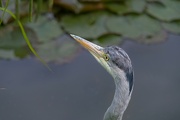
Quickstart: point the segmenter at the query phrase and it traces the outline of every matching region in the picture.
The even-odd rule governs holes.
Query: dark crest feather
[[[129,84],[129,92],[131,93],[133,86],[133,71],[131,61],[129,57],[125,51],[121,48],[117,46],[109,46],[111,47],[106,47],[105,50],[106,54],[108,54],[109,55],[112,62],[113,63],[119,68],[125,72],[126,74],[127,80]]]

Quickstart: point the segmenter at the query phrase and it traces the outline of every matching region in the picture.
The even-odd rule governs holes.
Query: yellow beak
[[[101,50],[104,49],[102,47],[97,45],[82,38],[78,36],[71,34],[70,35],[78,42],[85,48],[94,56],[98,58],[102,57],[104,54],[105,53]]]

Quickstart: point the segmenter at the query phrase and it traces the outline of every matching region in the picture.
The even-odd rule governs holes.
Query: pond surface
[[[34,59],[27,59],[16,61],[8,61],[0,60],[0,120],[102,120],[104,113],[110,104],[114,93],[114,85],[113,80],[109,74],[105,71],[87,51],[84,51],[70,63],[61,65],[49,64],[53,71],[53,72],[48,71],[40,62]],[[122,120],[179,120],[180,118],[180,75],[180,36],[170,35],[169,40],[161,44],[153,45],[142,45],[127,40],[122,46],[128,53],[132,60],[135,72],[135,85],[131,101],[127,110]]]

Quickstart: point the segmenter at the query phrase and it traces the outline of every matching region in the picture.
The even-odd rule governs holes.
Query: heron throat
[[[118,73],[114,72],[112,73],[116,73],[112,75],[114,79],[115,86],[115,90],[114,97],[111,104],[107,110],[104,116],[104,120],[122,120],[122,117],[129,103],[131,96],[131,92],[129,90],[130,85],[127,77],[123,70],[119,70],[121,71],[118,71]]]

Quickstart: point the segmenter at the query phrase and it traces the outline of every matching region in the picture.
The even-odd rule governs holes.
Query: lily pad
[[[32,52],[30,50],[25,48],[26,47],[21,47],[19,48],[14,49],[14,53],[16,57],[20,58],[24,58],[28,56],[30,55],[28,54]]]
[[[164,28],[168,31],[173,33],[180,34],[180,21],[176,21],[178,22],[175,21],[173,22],[171,22],[167,23],[167,22],[162,24]]]
[[[15,50],[6,50],[0,49],[0,58],[3,59],[19,59],[15,56],[14,51]]]
[[[153,16],[161,20],[166,21],[171,21],[180,19],[180,1],[174,0],[161,0],[161,1],[163,5],[163,6],[158,4],[155,2],[149,3],[147,7],[147,13],[148,13]]]
[[[5,27],[5,28],[0,30],[0,48],[9,49],[13,49],[18,48],[24,46],[26,46],[26,43],[23,37],[20,29],[18,28],[20,27],[9,26],[11,25]]]
[[[21,31],[20,28],[12,25],[7,25],[9,26],[4,27],[4,29],[1,29],[0,32],[0,48],[1,52],[0,53],[0,57],[4,59],[13,59],[22,58],[26,57],[30,53],[29,48],[28,48]],[[28,38],[33,39],[36,37],[33,35],[31,30],[26,28],[25,30],[26,30],[28,34],[27,33]]]
[[[139,0],[137,1],[133,0],[129,0],[128,6],[130,7],[132,11],[139,13],[142,13],[144,10],[146,6],[146,1],[144,0]]]
[[[110,31],[115,33],[118,34],[122,35],[122,36],[127,38],[136,39],[143,36],[143,38],[147,38],[152,37],[158,33],[162,30],[160,23],[154,19],[153,19],[146,15],[138,15],[136,16],[129,16],[125,17],[119,16],[115,16],[108,19],[107,23],[107,27]]]
[[[85,38],[90,38],[95,39],[101,35],[107,33],[107,30],[105,26],[105,23],[107,19],[107,13],[103,12],[95,12],[97,13],[83,14],[78,16],[72,15],[70,15],[62,17],[61,24],[64,29],[70,33],[71,33],[75,34],[80,35]]]
[[[121,2],[107,3],[106,6],[109,10],[116,13],[121,15],[127,13],[139,13],[143,12],[143,11],[145,8],[146,4],[145,0],[138,0],[138,4],[137,5],[137,1],[131,0],[127,0],[125,1],[124,2],[124,3]]]
[[[77,1],[79,0],[54,0],[54,4],[58,5],[66,9],[73,11],[77,13],[79,13],[81,9],[81,8],[84,6]]]
[[[56,38],[62,34],[63,33],[58,23],[55,19],[49,18],[47,17],[49,16],[39,16],[38,20],[35,22],[29,23],[25,26],[31,29],[36,35],[39,42],[46,42]]]
[[[79,46],[78,46],[73,39],[72,41],[70,37],[65,36],[53,41],[49,41],[44,43],[37,46],[37,52],[42,58],[44,60],[47,62],[51,62],[60,63],[68,62],[70,60],[76,55],[79,50]]]
[[[99,40],[96,40],[96,43],[100,44],[102,44],[100,45],[105,47],[106,46],[113,45],[117,45],[121,43],[123,42],[121,41],[123,41],[121,36],[119,35],[111,34],[108,34],[101,36],[97,39]]]
[[[138,42],[145,44],[153,44],[162,42],[166,40],[168,35],[166,31],[163,30],[161,31],[160,32],[155,34],[155,35],[147,37],[141,36],[135,40],[139,41]]]

